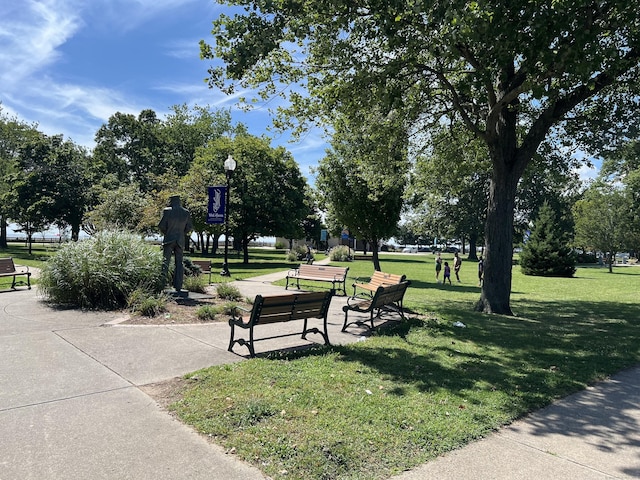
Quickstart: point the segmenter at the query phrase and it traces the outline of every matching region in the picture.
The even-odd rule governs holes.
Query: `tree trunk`
[[[248,235],[243,235],[242,238],[242,242],[241,242],[243,253],[243,264],[249,264],[249,257],[248,248],[250,241]]]
[[[476,310],[489,313],[512,315],[510,304],[510,297],[512,276],[513,228],[513,217],[514,213],[516,188],[519,178],[509,178],[514,175],[505,174],[502,178],[495,174],[491,182],[485,230],[484,273],[484,279],[481,296],[476,306]]]
[[[79,239],[80,228],[80,224],[79,223],[75,223],[71,225],[71,237],[72,241],[77,242]]]
[[[531,145],[528,151],[517,150],[517,99],[512,106],[503,108],[488,134],[487,141],[493,168],[489,191],[488,206],[485,227],[484,280],[480,299],[476,305],[476,310],[489,313],[513,315],[510,305],[510,298],[512,278],[513,230],[516,191],[519,180],[534,152]]]
[[[7,249],[8,247],[7,234],[7,223],[4,216],[3,216],[1,217],[0,218],[0,248],[3,249]]]
[[[478,235],[475,233],[471,233],[469,237],[469,252],[468,259],[471,260],[476,260],[478,259],[477,254],[477,239]]]
[[[381,271],[381,268],[378,253],[378,249],[377,247],[378,243],[378,239],[374,237],[371,241],[371,245],[373,245],[372,252],[372,259],[375,272],[376,271]]]

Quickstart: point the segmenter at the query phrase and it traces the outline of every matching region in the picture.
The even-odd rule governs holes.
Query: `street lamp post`
[[[229,232],[229,221],[230,199],[230,180],[234,170],[235,170],[237,163],[230,153],[224,163],[224,168],[226,176],[226,188],[225,215],[225,238],[224,257],[224,261],[220,275],[223,276],[230,277],[231,275],[228,268],[228,254]]]

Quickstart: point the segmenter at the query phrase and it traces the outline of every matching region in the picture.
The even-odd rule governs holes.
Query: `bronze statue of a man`
[[[188,210],[181,206],[180,197],[176,195],[170,197],[169,206],[164,209],[160,222],[158,226],[160,230],[164,235],[163,242],[163,250],[164,256],[162,273],[165,280],[168,275],[169,266],[172,254],[175,256],[175,268],[173,284],[174,289],[179,292],[182,288],[184,271],[183,262],[183,255],[185,247],[185,240],[187,236],[193,228],[191,216]]]

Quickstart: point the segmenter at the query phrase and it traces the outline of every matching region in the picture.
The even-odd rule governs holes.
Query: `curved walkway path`
[[[264,478],[259,471],[226,454],[165,412],[139,387],[172,378],[212,365],[243,361],[245,357],[227,351],[229,328],[226,323],[201,325],[135,326],[118,325],[116,314],[51,309],[38,300],[37,290],[0,291],[0,480],[53,479],[194,479],[247,480]],[[600,479],[640,477],[640,368],[634,368],[594,387],[567,398],[516,423],[487,438],[399,476],[394,480],[443,479]],[[330,315],[330,336],[333,343],[355,342],[364,332],[341,333],[343,297],[333,297]],[[269,284],[283,273],[234,283],[246,295],[279,293],[283,289]],[[289,340],[261,341],[259,351],[298,345],[303,340],[293,337]]]

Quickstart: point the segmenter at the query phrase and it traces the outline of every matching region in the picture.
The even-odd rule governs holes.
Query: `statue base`
[[[189,296],[189,291],[187,290],[179,290],[181,291],[170,289],[168,289],[163,292],[170,297],[179,298],[188,298]]]

